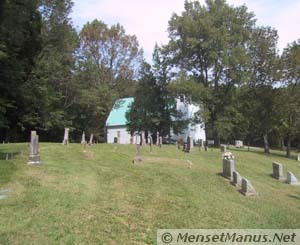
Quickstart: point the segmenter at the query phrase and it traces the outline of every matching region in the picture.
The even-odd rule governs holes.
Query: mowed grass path
[[[174,146],[153,147],[153,152],[149,153],[148,147],[141,149],[145,161],[144,165],[136,166],[131,163],[136,147],[132,145],[114,145],[100,144],[89,147],[86,154],[80,144],[72,144],[68,147],[52,143],[41,143],[40,148],[43,166],[27,166],[28,144],[18,144],[0,145],[0,152],[23,151],[15,160],[0,160],[0,190],[13,189],[8,198],[0,200],[0,244],[148,244],[156,244],[156,229],[164,228],[300,228],[300,186],[291,186],[271,178],[273,160],[284,163],[284,171],[291,171],[300,178],[300,168],[296,160],[289,160],[277,154],[268,156],[258,152],[248,152],[244,150],[231,150],[235,156],[236,170],[251,181],[259,195],[254,197],[245,197],[238,192],[238,188],[231,185],[229,181],[218,175],[222,170],[220,149],[200,151],[196,148],[189,154],[185,154]],[[190,160],[194,163],[191,169],[187,168],[185,158]]]

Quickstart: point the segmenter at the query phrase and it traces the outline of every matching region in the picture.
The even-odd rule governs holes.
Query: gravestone
[[[191,149],[191,139],[188,135],[187,139],[187,143],[185,144],[184,151],[185,152],[189,153]]]
[[[159,136],[159,147],[161,148],[163,143],[162,142],[162,136]]]
[[[82,137],[81,144],[86,144],[87,143],[85,137],[85,132],[83,131]]]
[[[193,137],[190,137],[190,149],[193,149],[194,145]]]
[[[183,146],[184,146],[183,139],[181,138],[177,140],[177,148],[180,149],[182,145]]]
[[[39,137],[36,133],[36,131],[31,131],[30,151],[28,165],[37,165],[41,164],[39,150]]]
[[[277,162],[273,162],[272,164],[273,168],[273,174],[272,176],[277,179],[280,180],[284,179],[283,174],[283,168],[282,164]]]
[[[300,154],[297,154],[297,161],[300,161]]]
[[[242,184],[242,178],[240,174],[236,171],[233,171],[233,177],[232,184],[236,186],[241,186]]]
[[[300,185],[300,183],[293,173],[289,171],[287,173],[287,183],[291,185]]]
[[[151,135],[148,136],[148,141],[150,149],[149,148],[150,152],[152,152],[152,148],[153,140]]]
[[[90,137],[89,141],[89,145],[92,145],[93,143],[93,134],[91,134]]]
[[[201,139],[200,142],[201,148],[204,148],[204,143],[205,141]]]
[[[67,145],[68,147],[69,143],[69,128],[65,128],[64,134],[64,138],[62,143],[63,145]]]
[[[220,145],[220,148],[221,152],[226,152],[228,150],[226,148],[228,147],[225,145]]]
[[[250,196],[257,195],[257,194],[254,188],[249,180],[245,178],[243,178],[242,181],[242,186],[241,193],[246,196]]]
[[[133,144],[134,140],[133,136],[131,136],[130,139],[130,144]]]
[[[159,132],[157,132],[156,137],[156,145],[159,146]]]
[[[0,190],[0,200],[3,199],[7,198],[9,195],[9,193],[13,192],[15,190],[11,189],[3,189],[5,190]]]
[[[243,141],[239,140],[236,140],[235,143],[235,147],[238,148],[242,148],[243,146]]]
[[[198,140],[199,146],[199,150],[200,152],[202,147],[203,149],[203,140],[201,139]]]
[[[141,135],[142,146],[146,145],[145,132],[142,132]]]
[[[223,171],[222,175],[227,178],[231,180],[232,180],[233,175],[233,171],[235,171],[235,167],[234,160],[232,159],[227,159],[223,158]]]
[[[135,137],[135,144],[140,144],[138,143],[139,139],[138,134],[136,134]]]
[[[138,165],[143,163],[142,157],[140,155],[140,144],[136,144],[136,154],[132,161],[132,162],[134,165]]]

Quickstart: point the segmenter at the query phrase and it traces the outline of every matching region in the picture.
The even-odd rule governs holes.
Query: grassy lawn
[[[98,144],[88,148],[88,152],[84,153],[81,144],[72,144],[68,147],[52,143],[42,143],[40,146],[42,166],[27,166],[28,144],[12,144],[0,145],[0,154],[8,152],[22,152],[13,160],[0,160],[0,190],[9,189],[13,190],[6,199],[0,199],[0,244],[156,244],[156,230],[162,228],[300,228],[300,186],[291,186],[271,178],[273,160],[284,164],[284,172],[291,171],[299,178],[300,168],[297,161],[284,158],[282,152],[266,155],[259,151],[231,150],[235,156],[235,167],[240,174],[250,180],[259,195],[252,197],[246,197],[240,194],[237,188],[230,184],[228,180],[218,175],[222,170],[220,149],[199,152],[196,148],[189,154],[185,154],[174,146],[153,147],[153,153],[148,153],[148,147],[141,149],[145,164],[137,166],[131,163],[135,150],[135,146]],[[186,158],[194,163],[191,169],[187,168]]]

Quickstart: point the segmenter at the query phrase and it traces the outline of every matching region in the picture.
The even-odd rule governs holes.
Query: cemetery
[[[173,145],[152,145],[152,152],[149,145],[91,144],[70,143],[68,147],[59,143],[45,143],[36,141],[37,132],[33,132],[31,142],[15,144],[0,144],[0,152],[18,152],[12,160],[0,159],[0,209],[1,213],[0,240],[15,244],[30,238],[30,244],[52,243],[58,240],[62,243],[111,243],[117,235],[126,245],[134,241],[138,243],[154,243],[157,229],[161,227],[192,228],[204,227],[209,228],[298,228],[300,216],[299,208],[300,186],[287,184],[285,178],[292,172],[295,176],[287,178],[293,182],[300,177],[300,170],[297,160],[284,158],[284,152],[276,151],[270,155],[265,155],[262,149],[253,149],[249,152],[244,148],[236,148],[230,145],[230,155],[227,151],[226,157],[229,162],[226,169],[227,179],[218,174],[223,171],[224,152],[217,149],[206,151],[195,147],[187,153]],[[273,162],[281,162],[283,179],[273,178]],[[27,165],[28,159],[38,160],[41,164]],[[37,142],[39,147],[33,149],[31,145],[36,146]],[[40,157],[32,157],[33,152]],[[276,164],[274,172],[278,169]]]
[[[107,1],[53,0],[1,0],[0,8],[0,245],[89,244],[135,244],[147,245],[165,242],[159,232],[163,229],[296,229],[300,235],[300,30],[299,1],[225,0]]]

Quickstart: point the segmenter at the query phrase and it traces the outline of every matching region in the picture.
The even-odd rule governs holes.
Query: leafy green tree
[[[104,22],[97,20],[86,23],[80,32],[80,49],[78,53],[78,65],[77,80],[81,81],[80,88],[80,93],[78,98],[77,113],[78,116],[76,120],[77,124],[82,128],[89,132],[93,132],[99,140],[104,141],[104,133],[105,121],[113,104],[116,99],[125,97],[132,96],[134,92],[139,68],[143,59],[143,54],[140,48],[136,37],[126,34],[124,28],[119,24],[108,27]]]
[[[261,135],[264,142],[264,149],[266,153],[270,153],[270,149],[268,139],[269,134],[273,131],[277,121],[276,111],[274,109],[274,83],[280,79],[278,71],[279,69],[279,60],[277,52],[277,43],[278,37],[277,32],[275,29],[268,27],[257,27],[252,30],[251,37],[249,44],[249,52],[251,61],[250,66],[250,80],[247,85],[250,92],[246,97],[247,101],[251,103],[252,108],[249,108],[256,117],[252,117],[255,121],[250,123]],[[254,129],[250,127],[248,130],[250,134]]]
[[[23,89],[28,80],[29,80],[35,65],[36,58],[40,51],[41,47],[40,30],[41,32],[41,16],[38,10],[38,1],[34,0],[13,0],[11,1],[1,1],[0,20],[0,88],[1,92],[0,103],[0,128],[2,139],[9,141],[14,141],[22,139],[22,133],[25,129],[23,119],[28,105],[25,98],[31,91]]]
[[[248,73],[246,68],[249,60],[247,54],[247,44],[253,27],[255,23],[253,14],[248,12],[246,6],[236,7],[229,6],[224,0],[207,0],[206,5],[202,5],[197,1],[190,2],[185,0],[185,10],[181,16],[174,14],[169,22],[169,34],[170,40],[167,46],[164,47],[164,52],[167,56],[170,64],[177,70],[181,72],[185,71],[188,77],[192,77],[193,85],[199,84],[199,90],[203,91],[194,102],[201,102],[208,116],[205,122],[205,127],[208,139],[213,137],[218,145],[221,138],[220,132],[228,132],[232,129],[233,123],[229,120],[224,119],[229,115],[236,112],[231,108],[235,87],[249,80]],[[184,84],[186,81],[181,80]]]
[[[60,140],[64,126],[72,126],[72,119],[70,109],[76,99],[77,91],[78,87],[74,78],[75,64],[75,55],[78,45],[78,38],[69,16],[71,12],[73,4],[71,0],[40,0],[39,5],[39,9],[42,18],[41,39],[42,48],[36,60],[36,64],[29,79],[22,89],[30,91],[24,98],[25,103],[29,105],[24,112],[22,120],[25,128],[29,129],[34,128],[39,130],[42,139],[47,137],[47,140]]]
[[[292,140],[298,136],[300,132],[300,39],[288,45],[288,47],[284,50],[281,58],[282,60],[282,77],[283,87],[278,90],[276,98],[277,98],[275,105],[280,114],[279,126],[279,130],[281,134],[285,136],[287,144],[286,151],[286,155],[289,159],[291,156],[291,144]]]
[[[128,128],[131,133],[138,131],[145,131],[146,133],[151,132],[155,140],[156,132],[159,132],[163,136],[170,136],[171,130],[176,133],[179,133],[187,123],[182,117],[181,113],[176,109],[176,101],[174,96],[169,92],[168,87],[170,80],[166,63],[159,47],[156,44],[153,56],[153,64],[152,68],[148,63],[144,63],[142,67],[139,83],[136,90],[134,103],[132,104],[131,109],[127,114]]]

